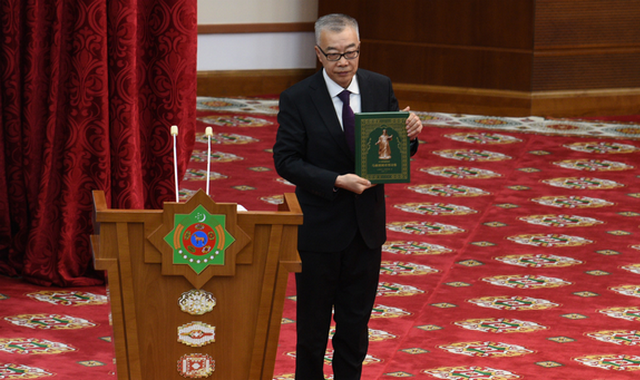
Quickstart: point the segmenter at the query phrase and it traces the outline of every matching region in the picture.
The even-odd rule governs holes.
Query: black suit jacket
[[[346,190],[333,188],[337,175],[355,172],[355,158],[348,147],[321,71],[285,90],[280,96],[278,119],[279,127],[273,151],[275,167],[279,175],[296,185],[296,193],[304,215],[298,236],[298,249],[303,251],[334,252],[345,249],[359,230],[368,247],[373,248],[381,246],[386,241],[384,185],[377,185],[358,195]],[[398,104],[389,78],[360,68],[357,75],[361,96],[362,112],[387,111],[398,111]],[[417,142],[413,148],[417,149]]]

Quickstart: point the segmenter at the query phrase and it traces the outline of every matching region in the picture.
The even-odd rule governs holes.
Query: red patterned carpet
[[[114,350],[111,341],[112,330],[109,321],[109,305],[104,287],[69,288],[47,288],[0,276],[0,379],[29,379],[50,378],[63,380],[72,379],[115,380]]]
[[[640,161],[640,125],[529,118],[508,118],[420,113],[427,127],[420,138],[424,141],[412,163],[412,184],[388,185],[388,236],[377,304],[372,318],[370,353],[362,378],[486,379],[632,379],[640,374],[640,302],[640,181],[637,166]],[[215,201],[236,201],[251,209],[272,209],[282,193],[294,190],[273,171],[270,149],[275,137],[275,100],[200,99],[201,126],[212,126],[216,134],[214,171],[218,178],[210,183]],[[293,379],[295,347],[295,295],[291,280],[285,309],[275,379]],[[202,178],[205,164],[192,166],[191,178]],[[330,374],[331,351],[327,353],[326,374]]]
[[[371,324],[371,344],[363,378],[369,380],[400,378],[464,380],[551,379],[599,380],[634,379],[640,375],[640,124],[595,121],[555,120],[419,113],[427,127],[421,136],[423,143],[412,162],[412,183],[387,185],[388,241],[384,248],[379,292]],[[45,290],[0,278],[0,379],[26,379],[25,368],[38,368],[61,379],[82,378],[113,379],[112,348],[105,337],[109,335],[107,310],[104,305],[68,306],[35,300],[25,294]],[[204,127],[214,127],[211,193],[215,202],[236,202],[251,210],[274,210],[284,194],[295,189],[274,172],[271,153],[276,131],[277,100],[201,98],[199,102],[198,142],[182,190],[182,198],[205,186],[207,148]],[[295,348],[295,293],[290,280],[274,379],[293,379]],[[72,330],[37,329],[13,322],[12,317],[25,314],[47,315],[53,325],[83,318],[98,325],[78,329],[82,338],[70,336]],[[78,349],[51,355],[29,355],[14,348],[18,339],[45,339]],[[331,379],[331,350],[327,351],[326,374]],[[79,290],[105,296],[104,288]],[[60,298],[92,298],[71,294]]]

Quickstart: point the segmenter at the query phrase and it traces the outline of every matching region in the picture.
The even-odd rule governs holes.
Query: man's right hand
[[[341,175],[336,178],[334,186],[340,188],[353,192],[357,194],[362,194],[366,190],[374,186],[370,181],[359,176],[355,174],[350,173],[348,174]]]

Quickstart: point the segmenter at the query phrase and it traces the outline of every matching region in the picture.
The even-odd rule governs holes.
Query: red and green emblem
[[[198,275],[209,265],[225,265],[225,250],[236,240],[225,230],[226,215],[212,215],[202,206],[198,206],[189,214],[175,214],[173,230],[163,239],[173,248],[173,264],[188,264]]]

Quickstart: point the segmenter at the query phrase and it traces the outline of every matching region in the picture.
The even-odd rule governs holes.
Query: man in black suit
[[[296,193],[304,215],[303,224],[299,227],[298,248],[302,262],[302,272],[296,274],[297,316],[296,380],[323,380],[323,361],[328,339],[332,314],[337,325],[332,342],[334,351],[332,363],[335,380],[358,380],[368,348],[368,324],[377,291],[381,258],[381,248],[386,239],[384,185],[376,185],[355,174],[355,158],[344,131],[353,116],[350,112],[397,111],[398,105],[390,79],[382,75],[358,68],[360,43],[357,21],[349,16],[335,14],[322,17],[315,24],[316,41],[315,52],[324,69],[283,92],[280,96],[277,139],[273,149],[275,166],[279,175],[296,185]],[[413,155],[418,145],[417,137],[422,129],[422,123],[413,112],[405,122]],[[344,102],[340,94],[345,89],[349,91]],[[351,109],[343,110],[345,102]]]

